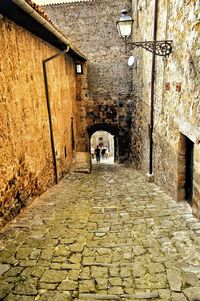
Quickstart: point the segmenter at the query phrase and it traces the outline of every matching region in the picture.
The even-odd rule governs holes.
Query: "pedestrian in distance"
[[[100,161],[100,156],[101,154],[99,146],[97,146],[97,148],[95,150],[95,154],[97,163],[101,162]]]
[[[102,159],[104,159],[105,155],[106,149],[103,147],[101,151]]]

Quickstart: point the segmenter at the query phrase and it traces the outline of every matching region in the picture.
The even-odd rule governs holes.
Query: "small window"
[[[103,139],[103,137],[99,137],[99,141],[102,141]]]
[[[75,66],[76,74],[83,74],[83,70],[82,63],[81,62],[77,62],[76,64],[75,62]]]

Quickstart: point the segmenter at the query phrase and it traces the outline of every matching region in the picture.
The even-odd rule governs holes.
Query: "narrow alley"
[[[25,209],[1,231],[0,258],[0,300],[11,301],[15,300],[26,301],[38,300],[42,301],[49,300],[55,301],[70,300],[135,300],[192,301],[200,299],[200,224],[184,204],[178,203],[164,193],[154,183],[147,183],[143,175],[131,168],[126,168],[121,165],[100,165],[94,165],[92,174],[84,174],[72,173],[46,192]]]

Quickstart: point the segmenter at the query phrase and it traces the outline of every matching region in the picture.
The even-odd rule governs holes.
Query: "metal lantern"
[[[121,14],[119,20],[117,22],[117,28],[119,33],[121,37],[125,39],[129,37],[130,37],[132,30],[133,19],[127,14],[127,10],[125,9],[124,8],[121,12]]]

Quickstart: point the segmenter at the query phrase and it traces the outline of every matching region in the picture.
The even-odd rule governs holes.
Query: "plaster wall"
[[[0,28],[1,32],[0,41],[0,51],[1,55],[0,66],[0,120],[1,118],[0,128],[0,222],[3,223],[13,217],[32,198],[42,193],[48,186],[53,184],[54,180],[50,134],[44,83],[42,61],[60,51],[32,34],[5,18],[0,20]],[[68,171],[72,160],[73,151],[71,144],[71,117],[75,116],[79,116],[76,109],[76,78],[73,58],[68,55],[65,58],[63,55],[47,63],[47,71],[52,118],[58,173],[58,178]],[[75,139],[76,137],[76,123],[74,123]]]
[[[172,1],[160,0],[158,3],[158,25],[157,40],[173,40],[173,52],[168,58],[156,57],[156,73],[154,105],[153,164],[153,170],[155,177],[155,181],[166,190],[174,197],[180,200],[179,185],[182,176],[179,172],[179,159],[180,133],[186,135],[190,140],[194,142],[194,160],[193,199],[193,212],[200,217],[200,149],[199,142],[200,132],[199,128],[200,124],[200,108],[199,101],[200,91],[199,87],[200,73],[199,47],[200,37],[200,24],[199,19],[200,9],[200,5],[199,1],[180,1],[176,0]],[[140,116],[144,121],[141,129],[138,130],[138,136],[141,142],[140,160],[142,161],[141,167],[144,172],[148,172],[149,156],[148,124],[150,121],[150,113],[151,71],[152,57],[151,53],[143,50],[137,49],[135,53],[139,55],[140,63],[139,76],[140,80],[137,86],[137,92],[141,98],[138,102],[138,108],[142,107]],[[134,40],[152,40],[153,32],[154,1],[145,1],[139,0],[140,11],[136,11],[136,1],[133,1],[133,13],[135,20],[135,25]]]

